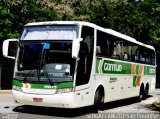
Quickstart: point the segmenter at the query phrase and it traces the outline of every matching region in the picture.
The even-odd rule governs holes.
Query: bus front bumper
[[[13,96],[16,102],[20,103],[21,104],[29,105],[40,106],[51,107],[66,108],[77,108],[77,107],[74,102],[74,92],[65,93],[57,94],[50,95],[34,94],[29,94],[22,92],[14,90],[12,90]]]

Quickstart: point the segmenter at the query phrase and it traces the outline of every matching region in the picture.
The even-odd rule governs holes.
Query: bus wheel
[[[147,82],[145,89],[146,97],[148,95],[149,91],[149,84]]]
[[[138,100],[141,101],[145,99],[146,99],[146,94],[143,83],[140,88],[139,97],[138,95]]]
[[[98,111],[98,110],[102,103],[103,95],[104,97],[104,92],[103,88],[98,88],[96,91],[94,99],[94,108],[96,111],[97,113]]]

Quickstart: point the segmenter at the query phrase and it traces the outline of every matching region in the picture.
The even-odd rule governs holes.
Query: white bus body
[[[146,45],[137,41],[133,38],[110,29],[103,28],[91,23],[86,22],[68,21],[57,21],[53,22],[46,22],[30,23],[25,26],[20,38],[16,57],[13,81],[13,94],[15,101],[27,105],[44,106],[66,108],[75,108],[98,104],[101,102],[108,102],[138,96],[144,98],[146,94],[150,93],[155,90],[156,71],[155,50],[152,46]],[[74,47],[73,42],[76,44]]]

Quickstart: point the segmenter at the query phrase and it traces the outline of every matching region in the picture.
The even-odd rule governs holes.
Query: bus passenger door
[[[91,102],[90,89],[90,80],[92,67],[93,55],[94,36],[94,29],[87,26],[83,26],[82,29],[82,35],[83,41],[80,42],[79,58],[77,62],[77,66],[76,85],[76,98],[77,104],[83,105],[87,105]]]

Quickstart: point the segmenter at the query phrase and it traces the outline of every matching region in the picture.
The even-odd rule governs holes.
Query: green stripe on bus
[[[134,76],[133,79],[133,86],[136,87],[136,82],[137,76]]]
[[[152,66],[144,66],[144,75],[155,75],[156,73],[156,68]]]
[[[35,84],[29,83],[31,86],[31,88],[38,89],[44,89],[45,84]],[[46,89],[48,89],[47,87]]]
[[[73,82],[67,82],[63,83],[55,83],[55,87],[56,85],[58,89],[67,88],[73,88]]]
[[[54,85],[52,86],[48,84],[38,84],[26,83],[28,84],[32,87],[30,88],[39,89],[57,89],[68,88],[72,88],[73,86],[73,82],[65,82],[61,83],[54,83]],[[23,87],[23,83],[19,82],[21,81],[15,80],[13,78],[13,85],[20,86],[18,87]]]
[[[139,65],[136,65],[136,74],[139,74]]]
[[[98,60],[100,59],[96,60],[96,72],[98,73],[99,72],[98,69],[99,64],[100,60]]]
[[[18,81],[13,79],[12,84],[16,86],[23,87],[23,84]]]
[[[154,66],[148,66],[144,65],[140,64],[142,65],[131,63],[129,63],[114,61],[106,59],[102,58],[104,59],[97,58],[96,61],[96,73],[103,74],[128,74],[143,75],[155,75],[156,73],[156,67]],[[133,70],[135,71],[132,71]]]
[[[100,73],[100,69],[101,69],[103,74],[131,74],[131,66],[133,65],[125,63],[121,62],[112,61],[108,60],[104,60],[102,65],[100,65],[101,61],[100,60],[102,59],[97,59],[96,64],[96,73]]]

